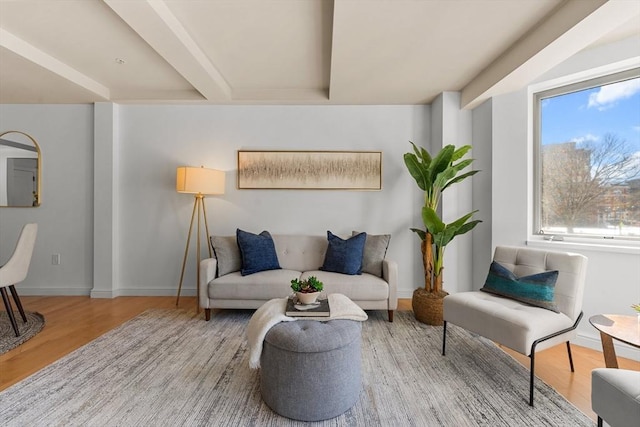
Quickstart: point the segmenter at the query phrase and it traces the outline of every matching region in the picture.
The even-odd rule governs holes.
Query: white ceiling
[[[640,0],[143,0],[0,0],[0,103],[91,103],[96,102],[137,103],[168,102],[302,104],[429,104],[441,91],[462,91],[463,107],[472,107],[495,94],[518,88],[589,45],[640,34]]]

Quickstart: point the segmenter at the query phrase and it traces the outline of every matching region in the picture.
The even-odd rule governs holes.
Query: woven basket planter
[[[413,294],[412,303],[412,308],[416,319],[421,322],[429,325],[438,326],[443,325],[443,299],[448,294],[445,290],[438,293],[432,292],[428,292],[423,288],[416,288]]]

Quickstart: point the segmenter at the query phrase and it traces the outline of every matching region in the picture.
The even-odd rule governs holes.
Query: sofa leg
[[[597,416],[597,426],[599,427],[603,427],[603,419],[599,416]]]
[[[388,310],[388,316],[389,322],[393,322],[394,314],[394,310]]]
[[[211,310],[210,308],[206,308],[204,309],[205,317],[205,321],[209,321],[211,317]]]

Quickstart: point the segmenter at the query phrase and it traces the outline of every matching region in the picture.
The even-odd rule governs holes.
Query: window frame
[[[544,99],[550,98],[635,78],[640,78],[640,66],[621,71],[611,72],[577,80],[569,83],[561,83],[543,88],[536,88],[531,91],[532,113],[533,170],[533,194],[531,230],[531,236],[539,240],[560,241],[565,241],[581,244],[592,244],[603,243],[616,245],[615,240],[619,244],[630,244],[634,246],[640,246],[640,236],[614,236],[575,234],[546,234],[542,232],[541,227],[542,206],[541,193],[542,164],[541,157],[542,153],[541,134],[541,104]]]

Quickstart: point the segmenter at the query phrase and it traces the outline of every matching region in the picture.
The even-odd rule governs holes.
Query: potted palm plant
[[[446,145],[434,158],[424,148],[420,148],[411,142],[414,151],[404,154],[404,162],[409,172],[424,193],[425,201],[421,211],[421,215],[425,229],[410,228],[420,237],[424,271],[424,287],[415,289],[412,299],[412,307],[417,320],[432,325],[443,325],[442,300],[448,293],[443,290],[444,249],[455,237],[470,232],[481,220],[470,220],[476,211],[469,213],[448,224],[444,223],[437,212],[442,192],[450,186],[476,174],[477,170],[461,172],[472,163],[473,159],[462,159],[471,148],[469,144],[458,148],[453,145]]]

